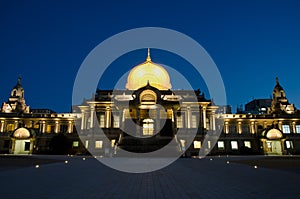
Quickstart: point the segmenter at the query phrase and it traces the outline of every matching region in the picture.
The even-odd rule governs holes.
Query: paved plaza
[[[298,198],[300,193],[300,167],[298,167],[299,161],[290,168],[283,168],[283,166],[276,167],[276,161],[274,168],[262,168],[259,161],[255,161],[258,157],[208,157],[200,159],[188,159],[182,158],[165,168],[154,172],[141,174],[130,174],[114,170],[105,166],[95,159],[91,157],[67,156],[30,156],[31,160],[33,164],[39,164],[39,169],[35,165],[25,164],[20,164],[13,167],[2,163],[0,167],[1,191],[1,198],[106,198],[123,198],[164,199],[170,198],[174,199],[205,198]],[[1,156],[0,163],[6,160]],[[35,159],[41,159],[40,164]]]

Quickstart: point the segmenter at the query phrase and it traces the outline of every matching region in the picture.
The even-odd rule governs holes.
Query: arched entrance
[[[11,139],[12,139],[12,145],[10,151],[11,154],[32,154],[34,142],[34,137],[33,139],[32,135],[28,129],[24,128],[19,128],[14,131],[14,132]]]
[[[269,155],[282,155],[283,153],[283,146],[284,140],[282,132],[279,130],[274,128],[272,129],[264,130],[262,133],[262,138],[260,139],[261,143],[261,146],[263,150],[264,154]]]

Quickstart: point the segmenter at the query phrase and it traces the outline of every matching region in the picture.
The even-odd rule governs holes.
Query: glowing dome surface
[[[30,136],[30,132],[25,128],[20,128],[16,130],[13,135],[15,138],[29,138]]]
[[[170,77],[169,76],[168,72],[161,66],[152,62],[150,56],[150,52],[148,48],[148,56],[145,62],[134,67],[130,72],[128,76],[126,85],[126,89],[131,90],[136,90],[142,87],[147,85],[148,81],[151,86],[152,86],[160,90],[166,90],[171,89]]]

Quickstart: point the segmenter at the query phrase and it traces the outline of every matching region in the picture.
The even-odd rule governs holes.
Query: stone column
[[[17,129],[18,128],[18,124],[19,124],[17,120],[15,120],[14,123],[14,129]]]
[[[143,135],[143,132],[140,132],[142,131],[140,130],[144,128],[140,128],[140,122],[141,124],[140,115],[140,111],[138,107],[136,110],[136,122],[137,120],[136,129],[136,135],[139,136]]]
[[[156,128],[154,132],[158,132],[160,129],[160,109],[156,109]]]
[[[175,131],[177,128],[177,111],[174,109],[172,109],[172,117],[173,127]],[[176,132],[174,131],[173,131],[174,133]]]
[[[73,132],[73,125],[72,121],[69,121],[68,124],[68,131],[66,132],[71,133]]]
[[[250,128],[250,132],[251,134],[255,134],[255,122],[253,121],[252,120]]]
[[[298,133],[296,131],[296,123],[294,122],[292,122],[292,130],[294,134]]]
[[[94,126],[94,122],[95,108],[95,104],[90,104],[90,128],[93,128]]]
[[[203,122],[203,128],[206,129],[207,128],[206,123],[206,106],[202,106],[202,112],[203,116],[202,114]]]
[[[238,134],[241,134],[242,132],[242,123],[240,122],[238,122],[237,131]]]
[[[45,133],[46,129],[46,122],[44,121],[42,121],[42,124],[41,129],[42,133]]]
[[[187,108],[187,128],[191,128],[191,108],[189,105]]]
[[[111,126],[111,111],[110,107],[107,107],[105,113],[105,126],[106,128],[110,128]]]
[[[59,122],[57,121],[55,121],[55,127],[54,131],[55,133],[59,133]]]
[[[278,123],[278,127],[282,132],[282,121],[279,121]]]
[[[216,129],[215,115],[215,110],[212,110],[212,130],[215,131]]]
[[[119,120],[120,124],[121,125],[119,125],[121,129],[124,129],[125,119],[125,109],[124,108],[120,108],[119,114],[120,118]]]
[[[85,128],[85,110],[81,110],[81,116],[82,114],[81,121],[81,130],[84,130]]]
[[[4,132],[4,126],[5,124],[3,120],[1,120],[0,125],[0,131],[1,133]]]
[[[225,124],[225,134],[229,134],[229,122],[226,121]]]

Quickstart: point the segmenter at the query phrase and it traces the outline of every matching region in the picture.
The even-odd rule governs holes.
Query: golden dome
[[[169,76],[168,72],[161,66],[152,62],[151,59],[150,55],[150,51],[148,48],[148,54],[147,58],[145,62],[134,67],[130,72],[128,76],[126,85],[126,89],[132,90],[136,90],[142,87],[147,85],[148,83],[152,86],[160,90],[166,90],[171,89],[170,77]]]

